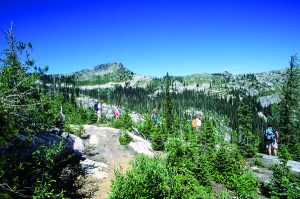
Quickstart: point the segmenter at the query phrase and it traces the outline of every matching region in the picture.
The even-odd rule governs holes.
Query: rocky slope
[[[285,80],[285,75],[286,69],[278,70],[255,74],[233,75],[227,72],[208,74],[209,73],[186,75],[188,76],[171,76],[172,82],[172,89],[176,92],[181,92],[185,90],[204,91],[210,94],[216,94],[224,96],[228,96],[233,90],[237,90],[253,96],[258,96],[260,101],[263,106],[274,103],[278,103],[280,99],[279,93],[281,92],[282,86]],[[162,91],[163,78],[155,78],[136,74],[125,67],[120,63],[109,63],[95,66],[95,67],[72,73],[66,75],[66,77],[70,77],[77,87],[84,90],[100,89],[106,89],[111,90],[118,86],[148,89],[152,89],[154,95]]]
[[[100,85],[112,82],[123,82],[133,78],[134,73],[129,70],[126,68],[120,63],[110,63],[106,64],[101,64],[89,69],[87,69],[73,73],[67,74],[67,76],[70,76],[74,78],[74,80],[78,86],[83,85]]]

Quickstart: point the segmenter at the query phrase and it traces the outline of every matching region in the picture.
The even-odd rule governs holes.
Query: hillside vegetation
[[[95,124],[97,115],[93,109],[94,99],[101,100],[110,105],[119,105],[122,109],[121,116],[117,119],[104,114],[99,123],[122,129],[124,133],[119,139],[122,144],[130,142],[131,138],[125,131],[134,131],[152,143],[152,148],[161,152],[161,156],[150,157],[138,156],[132,161],[132,168],[125,173],[116,170],[109,198],[258,198],[260,193],[273,198],[300,198],[300,177],[291,173],[287,163],[288,159],[300,160],[300,111],[299,96],[300,80],[299,61],[297,56],[292,56],[289,67],[285,70],[266,73],[233,76],[227,72],[215,74],[201,74],[182,77],[166,76],[162,78],[154,78],[138,76],[119,64],[106,64],[97,66],[91,69],[64,75],[46,75],[47,68],[39,68],[25,51],[31,52],[32,44],[20,42],[16,40],[11,28],[6,34],[9,47],[4,50],[0,71],[0,142],[1,146],[0,171],[0,198],[75,198],[88,197],[77,195],[75,182],[78,172],[78,160],[74,154],[58,157],[64,145],[64,138],[59,145],[44,145],[31,154],[28,160],[17,159],[11,156],[8,149],[18,146],[26,147],[30,145],[34,137],[57,127],[58,134],[67,131],[82,136],[83,124]],[[265,152],[264,132],[267,122],[271,122],[280,134],[280,146],[279,155],[281,163],[273,168],[273,176],[269,183],[259,184],[257,179],[247,166],[247,159],[255,157],[258,152]],[[193,129],[191,120],[201,111],[202,126]],[[281,100],[274,100],[270,103],[262,104],[261,99],[268,96],[276,96]],[[134,111],[144,116],[142,120],[133,121],[129,114]],[[154,122],[152,115],[154,107],[158,117],[158,123]],[[84,98],[88,99],[87,102],[77,101]],[[222,187],[221,191],[216,188]]]

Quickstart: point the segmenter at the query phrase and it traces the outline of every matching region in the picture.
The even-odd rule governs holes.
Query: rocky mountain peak
[[[125,69],[125,68],[122,63],[120,63],[114,62],[116,63],[111,63],[101,64],[94,67],[92,69],[94,72],[99,73],[108,72],[120,69]]]

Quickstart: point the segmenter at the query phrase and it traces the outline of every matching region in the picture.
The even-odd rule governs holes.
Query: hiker
[[[119,106],[116,106],[115,110],[114,111],[114,118],[117,119],[118,119],[119,115],[120,115],[120,111]]]
[[[98,101],[96,101],[94,105],[94,110],[97,114],[98,108]]]
[[[279,135],[277,131],[273,128],[271,123],[268,123],[268,126],[264,133],[266,148],[269,156],[270,155],[271,157],[272,153],[272,148],[273,150],[274,156],[277,156],[278,146],[278,141]]]
[[[201,112],[198,112],[196,118],[194,122],[194,126],[197,130],[202,124],[201,117]]]
[[[98,105],[97,114],[97,124],[99,122],[102,116],[103,106],[103,101],[101,100],[100,103],[98,103],[97,107]]]
[[[158,123],[158,117],[156,108],[154,108],[153,110],[152,117],[153,121],[154,119],[154,125],[157,125]]]

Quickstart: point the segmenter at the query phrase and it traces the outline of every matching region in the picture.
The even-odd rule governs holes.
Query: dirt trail
[[[152,154],[152,149],[148,147],[151,145],[146,141],[139,137],[132,135],[134,137],[134,141],[131,143],[135,145],[133,148],[129,146],[124,146],[120,144],[118,139],[121,134],[121,131],[117,129],[107,127],[103,127],[92,125],[84,125],[85,132],[84,136],[86,138],[82,140],[84,148],[84,153],[89,161],[94,162],[92,163],[103,165],[98,167],[96,171],[94,170],[90,173],[94,173],[87,177],[83,177],[78,180],[78,183],[82,185],[81,190],[80,188],[79,193],[90,195],[89,199],[90,198],[101,199],[107,198],[109,192],[111,188],[111,181],[114,176],[114,167],[120,167],[123,173],[124,172],[131,167],[130,162],[138,152],[143,151],[147,151],[147,155]],[[138,150],[135,146],[139,146]]]
[[[93,198],[95,199],[98,198],[103,198],[103,199],[107,197],[111,189],[111,182],[114,176],[114,168],[110,168],[108,172],[108,178],[104,179],[103,180],[100,184],[100,186],[99,190],[98,190]],[[124,172],[131,167],[130,163],[129,163],[131,159],[125,158],[127,157],[123,157],[117,158],[117,157],[113,160],[115,160],[115,162],[114,166],[118,166],[120,167],[122,172]]]

